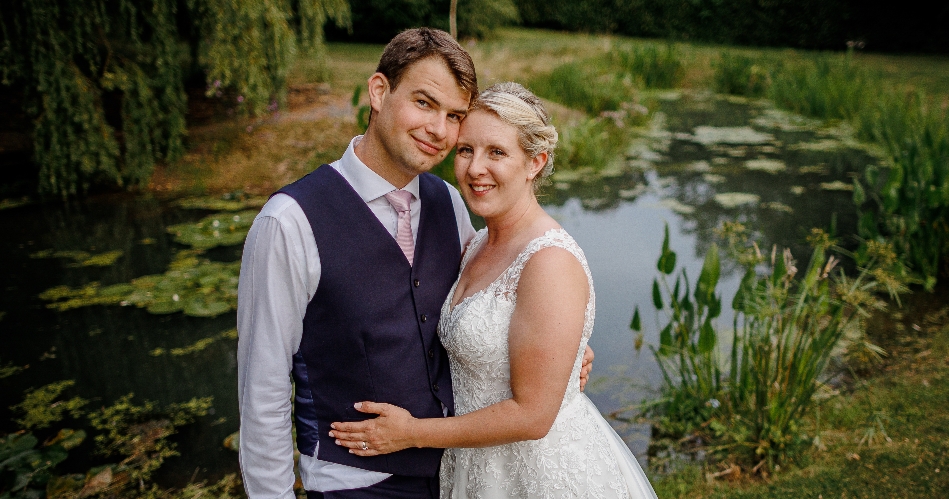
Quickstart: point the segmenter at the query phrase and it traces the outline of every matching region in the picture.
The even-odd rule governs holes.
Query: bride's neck
[[[537,222],[544,213],[536,199],[532,197],[528,202],[521,206],[513,208],[502,216],[485,220],[488,231],[488,244],[492,246],[500,246],[529,235],[531,227]]]

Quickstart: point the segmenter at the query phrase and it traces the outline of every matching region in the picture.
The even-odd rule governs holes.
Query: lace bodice
[[[530,258],[539,250],[549,247],[560,247],[572,253],[582,265],[587,276],[590,292],[585,314],[584,327],[579,347],[561,409],[569,404],[579,393],[579,375],[584,351],[593,329],[595,308],[592,278],[583,252],[570,235],[562,229],[551,229],[541,236],[530,241],[505,271],[491,284],[461,301],[452,309],[450,304],[458,284],[458,279],[451,289],[442,310],[438,333],[449,355],[456,405],[456,414],[461,415],[483,408],[511,397],[508,341],[509,323],[517,300],[517,288],[521,272]],[[469,244],[461,265],[461,272],[486,238],[487,230],[483,228]]]
[[[625,444],[612,430],[586,396],[579,391],[579,374],[584,350],[592,332],[595,307],[591,274],[582,250],[563,229],[554,229],[531,241],[500,276],[485,288],[451,307],[457,280],[443,306],[438,333],[449,355],[454,392],[456,415],[462,415],[511,398],[508,338],[510,322],[517,300],[517,289],[521,272],[532,255],[543,248],[560,247],[572,253],[582,265],[587,277],[590,290],[581,340],[560,410],[548,434],[540,439],[482,448],[446,449],[440,470],[441,497],[454,499],[473,498],[495,499],[524,498],[629,498],[632,490],[646,490],[648,483]],[[487,237],[483,228],[469,245],[462,263],[462,270]],[[650,487],[647,492],[635,493],[634,497],[654,498]]]

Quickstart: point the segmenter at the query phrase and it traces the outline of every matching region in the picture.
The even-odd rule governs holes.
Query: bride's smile
[[[473,212],[487,219],[511,213],[521,213],[520,207],[526,209],[533,197],[533,178],[546,162],[547,154],[543,153],[533,157],[528,156],[518,142],[518,132],[516,128],[506,123],[493,113],[483,110],[472,112],[465,120],[459,139],[455,162],[455,173],[462,193]]]

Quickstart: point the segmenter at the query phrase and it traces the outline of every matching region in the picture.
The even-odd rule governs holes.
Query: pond
[[[183,455],[163,467],[165,477],[212,478],[237,469],[236,455],[221,444],[237,427],[234,288],[243,235],[260,201],[175,202],[144,196],[95,197],[81,203],[18,206],[0,210],[0,255],[5,267],[0,316],[4,346],[0,355],[0,367],[28,367],[1,380],[0,432],[15,430],[9,406],[21,400],[25,390],[63,379],[75,380],[77,393],[99,407],[133,391],[138,401],[151,400],[164,404],[213,395],[213,414],[176,437]],[[825,125],[774,110],[766,103],[732,99],[708,94],[657,93],[649,127],[632,131],[626,161],[612,168],[560,172],[543,194],[542,202],[583,247],[593,273],[597,299],[596,325],[591,343],[597,354],[595,380],[589,394],[603,412],[615,411],[653,395],[662,377],[648,347],[637,353],[629,326],[634,305],[642,309],[646,345],[659,343],[650,294],[665,223],[670,227],[671,247],[694,280],[719,223],[736,219],[756,231],[764,247],[787,246],[801,259],[810,254],[803,242],[811,227],[835,227],[838,234],[855,233],[850,174],[877,160],[872,151],[855,142],[846,127]],[[637,455],[645,455],[649,432],[643,424],[619,428]],[[726,263],[720,287],[727,304],[740,276]],[[731,324],[727,306],[718,326]]]

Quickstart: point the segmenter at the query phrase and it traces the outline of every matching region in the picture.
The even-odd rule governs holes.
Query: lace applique
[[[461,301],[452,309],[450,303],[457,281],[443,306],[438,334],[450,357],[456,414],[462,415],[511,398],[508,338],[510,320],[517,300],[517,287],[522,270],[533,254],[546,247],[560,247],[574,255],[581,264],[587,276],[590,292],[580,344],[560,411],[548,435],[541,439],[485,448],[446,449],[440,473],[442,497],[502,498],[607,497],[627,498],[628,492],[604,434],[598,429],[596,419],[601,417],[579,390],[579,375],[583,353],[593,329],[595,305],[592,278],[583,251],[563,229],[554,229],[531,241],[500,276],[483,290]],[[487,236],[483,228],[469,244],[462,262],[462,270]]]

